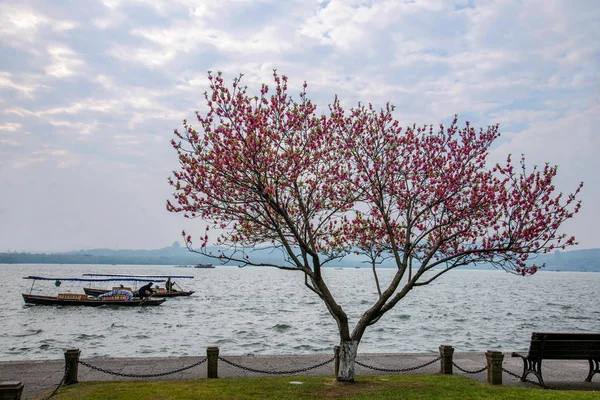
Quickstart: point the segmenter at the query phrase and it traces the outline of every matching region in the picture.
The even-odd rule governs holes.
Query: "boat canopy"
[[[91,273],[89,274],[84,274],[81,276],[98,277],[110,277],[133,278],[154,278],[165,279],[169,278],[186,279],[191,279],[195,276],[185,275],[139,275],[117,274],[101,274]]]
[[[126,281],[147,282],[165,282],[165,279],[152,279],[130,278],[125,279],[121,278],[108,278],[100,279],[94,278],[96,279],[86,278],[65,278],[49,277],[31,276],[27,276],[22,279],[42,280],[61,281],[71,281],[94,282],[102,282],[117,281],[121,281],[128,280]]]

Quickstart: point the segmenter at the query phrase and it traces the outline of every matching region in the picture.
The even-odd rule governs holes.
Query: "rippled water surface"
[[[206,346],[218,345],[222,354],[278,354],[331,353],[338,337],[336,324],[319,298],[303,285],[303,274],[271,269],[224,267],[213,269],[184,269],[165,266],[15,265],[0,265],[4,284],[3,305],[0,309],[0,360],[62,359],[64,348],[81,348],[83,357],[104,356],[124,357],[204,355]],[[496,349],[504,351],[525,350],[532,331],[600,332],[600,304],[598,300],[600,273],[542,272],[526,278],[511,275],[502,271],[458,270],[447,274],[428,286],[416,288],[379,322],[367,329],[358,352],[435,352],[441,343],[453,345],[457,351],[481,351]],[[32,281],[20,279],[28,275],[63,277],[79,277],[84,273],[174,274],[194,274],[194,279],[175,279],[184,289],[197,291],[192,297],[169,299],[159,307],[96,307],[25,306],[21,294],[29,292]],[[334,294],[354,322],[376,297],[374,281],[370,269],[326,269],[324,274]],[[36,282],[32,293],[56,294],[59,290],[50,282]],[[59,292],[82,292],[83,283],[64,281]],[[386,281],[392,277],[393,271],[382,269],[380,279]]]

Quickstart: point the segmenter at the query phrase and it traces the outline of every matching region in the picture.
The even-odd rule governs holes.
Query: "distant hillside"
[[[553,271],[572,271],[595,272],[600,272],[600,249],[587,249],[585,250],[577,250],[565,252],[556,251],[551,254],[542,255],[532,261],[537,264],[546,263],[546,270]]]
[[[26,253],[10,252],[0,253],[0,264],[113,264],[136,265],[189,265],[201,263],[211,263],[218,264],[218,260],[191,252],[186,247],[180,247],[176,241],[171,247],[151,250],[122,250],[102,249],[82,250],[58,253]],[[551,254],[539,256],[530,262],[539,265],[545,262],[547,271],[577,271],[600,272],[600,249],[589,249],[564,252],[557,251]],[[250,253],[253,261],[260,262],[283,263],[283,257],[280,252],[269,249],[260,249]],[[328,265],[332,267],[368,267],[364,259],[355,255],[350,255],[342,260]],[[471,268],[488,269],[494,267],[483,265],[479,265]],[[213,247],[209,250],[218,255],[218,249]],[[393,267],[390,263],[382,267]]]
[[[123,250],[101,249],[81,250],[68,252],[54,253],[20,253],[14,252],[4,253],[0,253],[0,263],[19,264],[33,263],[46,264],[111,264],[134,265],[189,265],[201,263],[210,263],[215,261],[207,257],[191,252],[186,248],[172,246],[160,249],[148,250]]]

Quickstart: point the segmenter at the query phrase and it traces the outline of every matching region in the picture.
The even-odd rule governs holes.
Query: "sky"
[[[206,111],[203,92],[208,89],[207,71],[222,71],[228,81],[242,72],[250,93],[258,93],[261,82],[270,83],[273,69],[289,77],[291,93],[298,93],[304,80],[308,82],[308,95],[324,111],[337,93],[346,107],[368,102],[381,107],[387,102],[397,105],[395,116],[403,125],[448,123],[454,114],[478,127],[499,123],[502,135],[490,152],[490,162],[503,161],[510,152],[516,160],[523,153],[529,165],[559,164],[558,189],[569,194],[583,181],[581,212],[565,224],[564,231],[577,237],[577,249],[600,248],[600,148],[600,3],[596,0],[415,0],[411,1],[297,0],[91,0],[53,1],[1,0],[0,5],[0,251],[64,251],[95,248],[148,249],[170,246],[184,229],[201,235],[205,223],[166,211],[165,203],[173,191],[166,181],[178,164],[175,151],[169,145],[173,129],[182,127],[182,119],[194,120],[194,111]]]

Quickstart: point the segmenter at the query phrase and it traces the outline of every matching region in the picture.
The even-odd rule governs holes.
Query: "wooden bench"
[[[554,333],[534,332],[532,335],[528,354],[524,356],[516,353],[512,353],[512,357],[522,357],[524,365],[521,381],[526,381],[526,377],[530,374],[535,375],[538,379],[541,386],[546,387],[542,378],[541,365],[543,359],[556,360],[588,360],[589,364],[589,373],[585,381],[590,383],[592,378],[596,373],[600,373],[600,333]]]
[[[59,293],[58,295],[58,299],[71,300],[87,300],[89,297],[85,294],[65,293]]]

